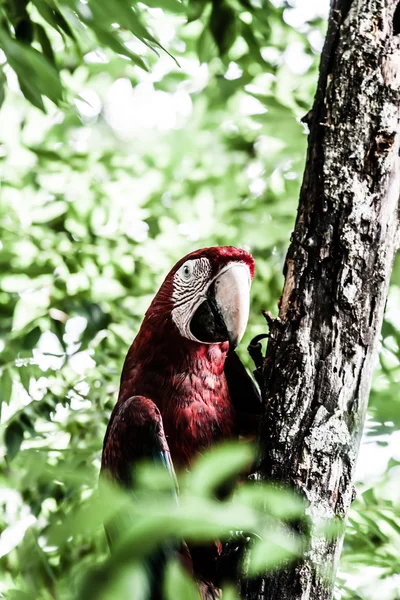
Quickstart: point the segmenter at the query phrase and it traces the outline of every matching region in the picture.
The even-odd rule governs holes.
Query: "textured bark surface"
[[[278,317],[272,324],[264,369],[266,412],[261,431],[263,458],[257,477],[283,481],[298,488],[309,503],[308,514],[319,521],[328,522],[334,517],[345,519],[353,497],[353,476],[364,420],[394,255],[398,245],[398,208],[400,188],[399,128],[400,86],[400,12],[397,0],[335,0],[332,7],[327,38],[321,61],[320,78],[314,106],[308,118],[310,128],[309,147],[297,219],[285,266],[285,281]],[[333,583],[343,539],[328,540],[314,532],[305,559],[298,564],[264,579],[245,583],[242,597],[251,600],[325,600],[332,597]]]

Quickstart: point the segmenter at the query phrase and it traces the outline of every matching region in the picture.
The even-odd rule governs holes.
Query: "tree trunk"
[[[313,109],[306,118],[310,127],[309,147],[296,224],[285,263],[285,282],[277,318],[272,323],[263,372],[265,387],[266,412],[261,429],[262,462],[256,477],[284,482],[298,489],[308,502],[308,513],[313,520],[327,524],[335,517],[345,521],[353,496],[353,477],[365,415],[393,261],[398,242],[398,206],[400,190],[399,127],[400,47],[400,5],[395,0],[333,0],[327,37],[321,60],[320,77]],[[309,548],[298,564],[261,579],[243,583],[243,597],[249,600],[325,600],[332,597],[334,580],[342,544],[342,536],[329,540],[317,532],[314,525]]]

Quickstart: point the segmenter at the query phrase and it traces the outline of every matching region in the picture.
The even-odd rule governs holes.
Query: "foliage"
[[[253,568],[273,567],[279,553],[271,537],[277,523],[290,513],[261,515],[257,492],[248,484],[219,506],[211,491],[192,500],[195,483],[181,482],[183,498],[180,510],[164,500],[162,481],[155,475],[142,477],[138,503],[122,494],[110,501],[109,490],[96,491],[102,438],[115,399],[123,358],[161,278],[176,260],[195,247],[216,244],[233,244],[251,249],[257,264],[251,319],[240,353],[250,368],[245,348],[252,336],[266,329],[259,310],[276,306],[282,283],[281,269],[294,220],[306,146],[306,134],[299,120],[311,106],[324,24],[313,14],[299,25],[299,13],[284,2],[148,0],[132,8],[127,2],[44,0],[5,2],[0,3],[2,26],[0,33],[3,107],[0,112],[0,154],[1,166],[0,395],[4,461],[1,466],[0,591],[10,598],[77,598],[96,577],[106,577],[113,590],[100,587],[99,597],[126,597],[126,590],[146,585],[139,556],[118,573],[109,557],[101,519],[126,504],[138,518],[148,506],[147,540],[155,539],[157,522],[166,525],[174,510],[174,535],[188,534],[186,523],[191,523],[195,536],[228,535],[228,530],[248,527],[264,530],[264,546],[253,553]],[[359,497],[351,514],[338,588],[341,598],[352,598],[397,597],[395,573],[399,539],[398,460],[396,431],[398,422],[399,330],[400,265],[395,268],[372,397],[364,455],[382,458],[360,476]],[[190,585],[177,564],[169,566],[166,588],[190,597]],[[213,473],[230,461],[218,454],[211,459]],[[279,505],[270,489],[261,491],[272,507]],[[149,493],[149,480],[157,484]]]
[[[69,489],[82,490],[80,499],[61,516],[47,497],[46,526],[43,540],[31,526],[18,548],[18,558],[20,573],[19,590],[29,597],[42,598],[52,597],[61,598],[145,598],[149,583],[146,561],[161,544],[179,547],[180,540],[203,542],[211,541],[217,536],[223,541],[231,538],[235,528],[245,531],[258,531],[258,537],[250,547],[255,560],[251,561],[249,573],[254,574],[275,565],[275,561],[266,558],[265,545],[273,543],[280,553],[281,558],[288,560],[301,552],[303,543],[300,537],[293,534],[288,524],[282,529],[282,511],[277,515],[274,509],[275,501],[284,502],[285,517],[291,520],[300,518],[304,511],[303,504],[287,491],[274,489],[262,484],[245,483],[241,489],[223,502],[214,499],[216,486],[226,482],[226,477],[210,478],[206,489],[199,490],[204,483],[204,465],[199,462],[190,475],[184,474],[180,480],[179,504],[171,492],[169,479],[163,469],[159,470],[153,465],[143,465],[138,474],[133,494],[112,486],[106,481],[96,490],[97,471],[90,465],[70,465],[68,458],[60,473],[58,466],[52,468],[35,453],[20,452],[14,468],[20,471],[24,469],[24,462],[28,459],[29,473],[24,482],[45,487],[58,486],[59,494],[66,501],[64,491]],[[222,465],[228,475],[236,474],[252,457],[252,452],[244,445],[206,456],[207,465],[214,470]],[[195,597],[193,585],[181,565],[171,560],[165,578],[166,598],[173,600],[181,592],[183,598]],[[114,528],[112,555],[108,556],[102,524],[111,522]],[[269,498],[269,508],[266,513],[263,506]],[[233,455],[235,459],[233,468],[230,462]],[[9,597],[20,597],[15,592]]]
[[[233,46],[247,45],[253,64],[260,66],[263,72],[271,72],[271,67],[262,55],[262,49],[272,36],[271,27],[282,14],[269,0],[262,2],[254,0],[189,0],[186,4],[180,0],[148,0],[137,5],[127,0],[116,0],[112,3],[105,0],[3,0],[1,12],[0,46],[3,50],[8,63],[17,75],[21,91],[32,104],[44,111],[43,95],[60,105],[63,101],[62,67],[66,67],[72,72],[81,65],[87,53],[97,47],[103,48],[126,58],[145,71],[149,71],[152,62],[150,54],[158,56],[159,51],[168,52],[160,42],[160,36],[153,33],[148,23],[152,14],[157,14],[158,8],[176,16],[182,21],[196,24],[196,34],[192,39],[201,62],[208,61],[217,54],[226,59]],[[237,64],[248,66],[248,55],[243,55]],[[65,56],[62,62],[57,58],[61,47]]]

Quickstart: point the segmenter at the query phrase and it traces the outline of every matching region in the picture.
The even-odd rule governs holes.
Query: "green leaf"
[[[213,56],[216,56],[217,52],[217,47],[213,37],[210,32],[210,31],[207,25],[203,30],[198,39],[196,47],[197,54],[199,59],[200,63],[206,63],[210,61]]]
[[[92,13],[92,17],[86,17],[84,9],[81,13],[81,18],[91,27],[96,27],[95,23],[101,23],[104,31],[106,25],[111,25],[117,22],[122,27],[132,32],[141,41],[150,48],[154,50],[152,44],[165,51],[178,64],[177,60],[164,48],[148,30],[142,22],[140,14],[132,5],[128,0],[115,0],[112,4],[107,0],[89,0],[88,5]]]
[[[229,586],[224,586],[222,590],[222,596],[224,600],[240,600],[237,590],[233,585],[227,585]]]
[[[10,461],[13,460],[18,453],[24,436],[24,431],[22,425],[17,421],[12,421],[6,429],[5,434],[5,442],[7,453],[8,458]]]
[[[226,443],[215,448],[197,460],[197,462],[193,465],[192,472],[182,479],[182,488],[190,490],[190,493],[201,496],[210,496],[216,491],[218,487],[232,479],[237,477],[246,467],[249,469],[254,458],[254,448],[246,444],[232,444]]]
[[[25,82],[21,80],[18,75],[19,84],[21,91],[26,99],[33,105],[44,113],[46,112],[41,93],[37,89],[36,87],[29,82]]]
[[[379,517],[390,525],[396,533],[400,535],[400,523],[395,520],[396,516],[398,519],[398,515],[394,515],[394,517],[392,517],[386,514],[382,511],[379,513]]]
[[[57,70],[50,64],[46,58],[33,48],[27,47],[20,43],[11,39],[4,30],[0,30],[0,43],[10,65],[17,74],[23,93],[28,90],[29,98],[37,106],[43,110],[40,102],[38,99],[42,94],[48,97],[56,104],[60,104],[63,98],[63,92],[61,82]]]
[[[49,61],[51,63],[55,65],[56,64],[53,49],[50,41],[47,35],[45,28],[40,24],[35,23],[35,32],[38,40],[40,44],[44,55]]]
[[[58,8],[54,10],[54,17],[57,24],[58,28],[62,31],[75,42],[76,46],[78,46],[78,40],[76,35],[72,28],[62,13]],[[52,0],[46,0],[52,4],[53,4]]]
[[[0,379],[0,409],[2,403],[8,404],[10,400],[12,392],[13,383],[12,374],[10,369],[4,369]]]
[[[121,568],[117,565],[110,565],[106,563],[88,572],[86,568],[83,584],[80,588],[77,596],[74,595],[75,600],[86,600],[90,598],[94,600],[122,600],[126,599],[145,600],[149,599],[149,590],[148,579],[144,565],[132,561],[130,564]]]
[[[30,350],[34,348],[39,340],[42,332],[40,327],[36,325],[33,329],[26,334],[23,340],[23,348],[26,350]]]
[[[192,22],[200,18],[203,13],[205,8],[207,5],[207,0],[189,0],[187,10],[188,22]]]
[[[21,416],[20,417],[20,423],[23,428],[24,431],[28,431],[31,436],[34,436],[36,432],[31,418],[26,412],[22,412]]]
[[[30,380],[30,376],[29,367],[25,366],[23,366],[18,368],[18,373],[20,377],[20,380],[25,390],[29,393]]]
[[[223,4],[214,3],[210,19],[209,26],[215,41],[222,56],[226,54],[236,40],[237,34],[236,13],[227,2],[221,3]]]
[[[104,26],[107,24],[118,23],[123,27],[129,30],[142,41],[148,40],[157,44],[158,42],[142,23],[139,15],[133,8],[131,3],[125,0],[115,0],[112,4],[105,0],[89,0],[88,5],[92,13],[92,18],[86,17],[84,10],[81,13],[82,18],[89,23],[96,21]]]
[[[276,485],[256,482],[250,482],[243,486],[239,487],[235,493],[235,499],[240,503],[263,510],[269,514],[280,519],[292,519],[302,517],[305,515],[306,504],[294,491],[288,488],[281,488]]]
[[[120,40],[117,35],[106,30],[96,24],[92,24],[92,28],[99,42],[105,46],[107,46],[116,53],[121,55],[126,56],[132,60],[132,62],[144,70],[149,72],[149,68],[145,61],[139,56],[133,52],[124,44]]]
[[[250,563],[248,573],[249,576],[255,576],[260,575],[277,567],[279,567],[291,560],[301,555],[303,548],[300,538],[281,530],[282,531],[271,531],[264,540],[257,541],[250,551]]]
[[[199,600],[199,593],[196,585],[187,572],[178,561],[173,561],[168,564],[165,576],[165,596],[166,600]]]
[[[65,33],[69,37],[76,43],[77,41],[75,34],[72,29],[68,22],[63,15],[56,4],[53,0],[32,0],[38,11],[43,18],[45,20],[55,29],[61,33]]]
[[[148,490],[159,491],[175,490],[175,484],[171,477],[170,472],[163,466],[145,462],[137,465],[134,470],[134,486]]]

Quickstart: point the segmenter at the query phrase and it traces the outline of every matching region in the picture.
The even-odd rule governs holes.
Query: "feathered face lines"
[[[172,298],[175,312],[180,306],[190,304],[197,299],[205,299],[205,291],[210,284],[212,271],[210,261],[206,258],[202,257],[197,259],[191,259],[185,262],[175,273],[173,279],[173,289]]]

